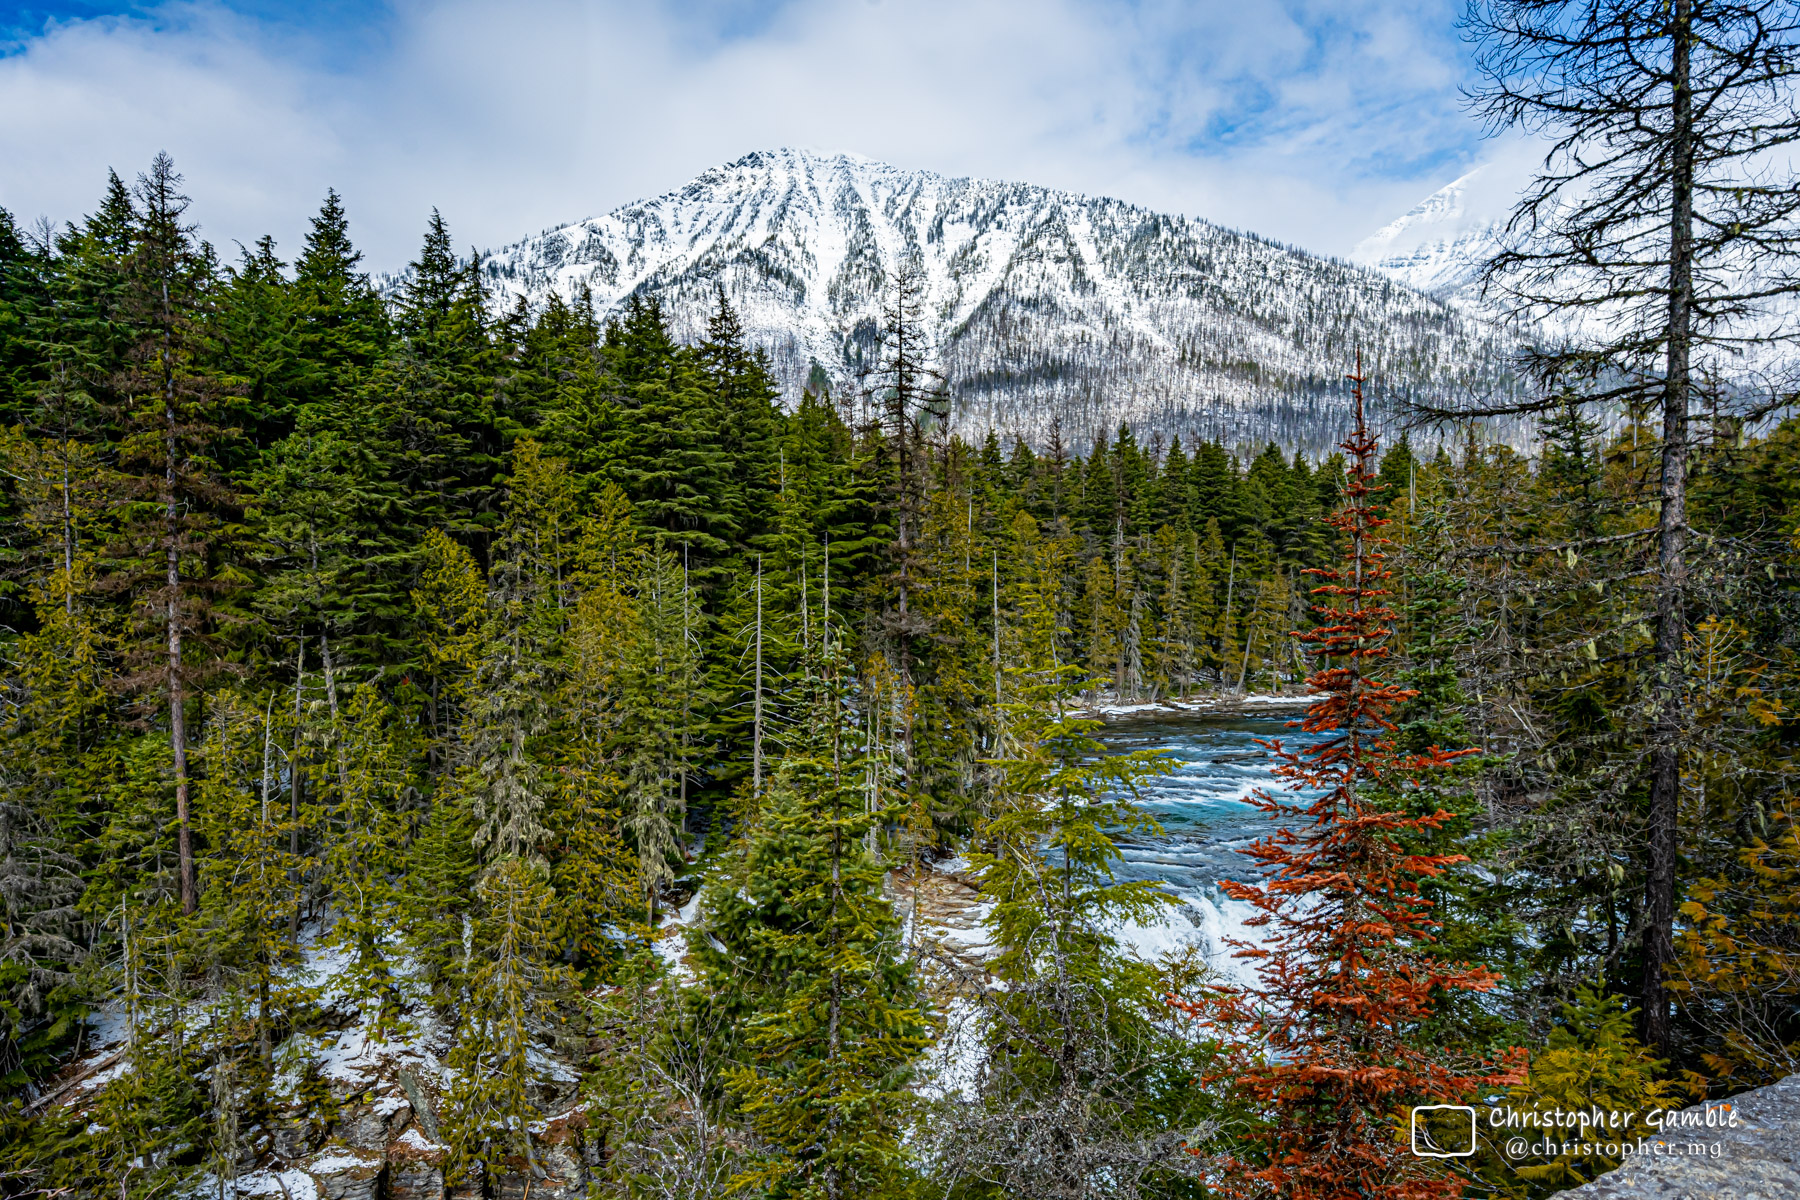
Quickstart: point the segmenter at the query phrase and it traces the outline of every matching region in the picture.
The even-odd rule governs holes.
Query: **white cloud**
[[[372,267],[395,267],[413,252],[428,208],[440,206],[460,243],[488,246],[677,186],[709,166],[779,144],[854,151],[909,167],[1020,180],[1113,195],[1338,253],[1473,163],[1475,126],[1456,109],[1455,86],[1463,71],[1444,0],[1197,4],[1166,0],[1101,5],[1088,0],[791,0],[735,36],[718,36],[717,20],[625,0],[414,3],[377,28],[308,38],[206,5],[168,5],[143,16],[62,23],[0,61],[0,201],[22,219],[79,217],[98,199],[108,164],[129,178],[160,148],[175,155],[207,234],[223,246],[272,231],[290,255],[327,185],[340,189]]]

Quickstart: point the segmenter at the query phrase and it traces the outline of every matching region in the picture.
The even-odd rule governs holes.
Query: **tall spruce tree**
[[[121,506],[115,534],[106,548],[106,587],[125,596],[134,610],[123,684],[162,710],[172,754],[181,908],[192,913],[197,900],[189,757],[189,706],[219,660],[212,635],[218,601],[233,592],[237,579],[226,563],[229,546],[240,537],[234,492],[220,462],[238,432],[222,423],[234,381],[218,372],[211,323],[216,271],[209,249],[195,242],[179,175],[169,157],[159,154],[137,185],[131,251],[124,263],[119,313],[132,332],[132,343],[112,386],[118,405]]]
[[[703,904],[701,925],[690,941],[706,1003],[741,1014],[742,1060],[726,1073],[727,1086],[773,1153],[735,1182],[776,1196],[877,1197],[905,1195],[901,1134],[911,1098],[904,1087],[907,1069],[924,1047],[928,1031],[909,964],[902,957],[898,921],[883,891],[883,869],[864,846],[864,835],[887,814],[865,802],[866,745],[847,731],[847,668],[831,644],[808,665],[802,721],[759,809],[741,855],[727,857]]]

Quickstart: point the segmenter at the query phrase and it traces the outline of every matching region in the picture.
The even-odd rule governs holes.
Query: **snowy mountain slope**
[[[992,425],[1041,437],[1056,417],[1070,443],[1084,444],[1096,428],[1130,420],[1140,431],[1322,447],[1340,437],[1342,380],[1358,347],[1386,393],[1504,387],[1510,342],[1503,333],[1447,303],[1371,271],[1195,220],[1035,186],[906,171],[860,157],[785,150],[756,153],[706,172],[679,190],[507,245],[484,258],[484,271],[498,303],[542,302],[552,290],[573,301],[585,286],[603,313],[634,293],[660,296],[679,336],[696,339],[722,285],[754,342],[768,349],[790,402],[820,370],[837,397],[855,398],[877,353],[882,308],[903,255],[916,255],[925,272],[929,336],[965,429]]]
[[[1505,216],[1491,211],[1474,193],[1488,168],[1478,168],[1442,188],[1362,242],[1352,252],[1352,260],[1379,271],[1412,288],[1454,303],[1470,312],[1479,311],[1478,277],[1486,262],[1498,252]]]
[[[1499,161],[1472,171],[1428,196],[1415,207],[1360,243],[1351,258],[1407,286],[1440,298],[1477,319],[1509,325],[1507,310],[1513,303],[1501,289],[1483,298],[1478,282],[1482,269],[1503,249],[1507,220],[1525,182],[1514,163]],[[1800,327],[1800,297],[1776,294],[1758,302],[1713,305],[1734,312],[1729,328],[1737,343],[1695,348],[1695,366],[1758,394],[1800,373],[1793,332]],[[1653,323],[1661,318],[1661,301],[1645,298],[1635,314],[1624,305],[1541,312],[1530,318],[1530,336],[1541,343],[1605,343],[1617,338],[1621,329],[1646,318]],[[1701,274],[1700,292],[1752,294],[1767,288],[1780,293],[1780,276],[1763,274],[1766,264],[1753,254],[1736,263],[1720,262]],[[1570,291],[1596,285],[1578,272],[1559,272],[1552,286]],[[1649,218],[1653,240],[1665,236],[1654,218]]]

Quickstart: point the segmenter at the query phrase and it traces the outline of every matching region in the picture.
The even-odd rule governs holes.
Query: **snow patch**
[[[232,1184],[237,1194],[245,1196],[278,1196],[286,1200],[320,1200],[317,1184],[313,1177],[302,1170],[290,1168],[282,1170],[261,1170],[240,1176]],[[212,1195],[212,1189],[202,1189],[195,1194]]]
[[[333,1153],[314,1160],[306,1165],[305,1170],[314,1176],[327,1176],[372,1167],[379,1167],[384,1160],[378,1152],[370,1152],[366,1154],[344,1153]]]
[[[986,1023],[979,1005],[969,997],[954,997],[943,1008],[943,1027],[920,1063],[918,1093],[928,1099],[952,1097],[973,1098],[985,1055]]]

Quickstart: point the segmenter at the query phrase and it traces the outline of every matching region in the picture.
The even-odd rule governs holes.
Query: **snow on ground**
[[[698,888],[692,897],[676,911],[664,914],[660,921],[653,947],[657,955],[665,962],[676,977],[685,982],[693,978],[693,973],[684,960],[688,944],[683,930],[694,925],[697,919],[704,889]]]
[[[380,1161],[379,1152],[370,1151],[362,1154],[348,1153],[335,1153],[319,1157],[308,1164],[312,1173],[318,1175],[328,1175],[352,1171],[370,1164],[371,1160]]]
[[[1075,710],[1075,716],[1108,718],[1153,715],[1159,713],[1229,714],[1243,708],[1273,708],[1309,705],[1318,698],[1314,693],[1257,693],[1231,694],[1227,693],[1184,701],[1172,699],[1127,703],[1109,700]]]
[[[261,1170],[237,1177],[232,1183],[233,1190],[240,1196],[278,1196],[285,1200],[319,1200],[318,1187],[312,1176],[302,1170],[290,1168],[282,1170]]]
[[[954,997],[943,1007],[944,1024],[937,1039],[929,1047],[919,1067],[917,1092],[928,1099],[956,1096],[970,1099],[974,1096],[986,1040],[986,1023],[976,1002],[967,997]]]
[[[121,1045],[126,1041],[130,1031],[130,1021],[123,1006],[111,1006],[88,1014],[85,1019],[89,1031],[85,1044],[96,1051]]]
[[[349,971],[353,964],[351,952],[328,939],[329,924],[320,921],[302,932],[300,961],[284,974],[281,983],[312,988],[321,1011],[338,1013],[345,1027],[289,1036],[277,1049],[278,1086],[293,1087],[303,1062],[316,1060],[322,1075],[356,1092],[383,1074],[386,1065],[417,1068],[428,1076],[442,1076],[441,1053],[448,1049],[449,1036],[423,999],[424,989],[416,977],[416,965],[405,955],[396,937],[386,946],[393,977],[408,1002],[408,1015],[400,1032],[374,1037],[353,1003]],[[90,1051],[75,1072],[95,1066],[123,1049],[129,1026],[123,1006],[115,1002],[88,1015]],[[96,1071],[76,1085],[76,1094],[90,1094],[133,1069],[130,1055],[120,1055],[119,1061]],[[168,1013],[139,1012],[140,1036],[166,1036]],[[190,1005],[180,1018],[185,1029],[198,1030],[208,1022],[210,1009],[206,1003]],[[398,1111],[398,1100],[384,1098],[376,1102]]]
[[[94,1092],[123,1075],[132,1068],[129,1058],[121,1058],[119,1062],[95,1073],[80,1083],[77,1090],[81,1092]]]

